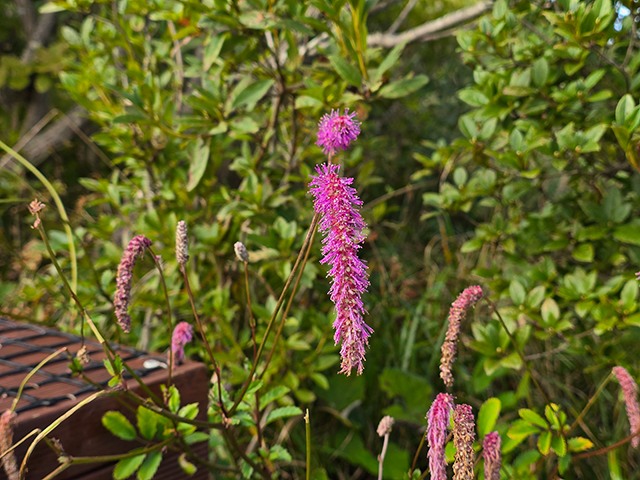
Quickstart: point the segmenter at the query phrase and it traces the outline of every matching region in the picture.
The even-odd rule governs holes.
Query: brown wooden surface
[[[123,395],[117,393],[112,396],[101,397],[80,409],[51,433],[48,437],[58,439],[69,456],[88,456],[107,455],[127,452],[144,444],[122,440],[112,435],[101,423],[102,414],[110,410],[122,411],[135,426],[135,408],[131,411],[121,404],[124,399]],[[77,397],[69,394],[79,387],[61,382],[52,382],[39,388],[26,388],[25,392],[39,400],[68,394],[70,398],[50,406],[42,406],[19,413],[14,438],[14,443],[36,428],[43,429],[79,402],[95,392],[89,392]],[[199,407],[198,419],[206,420],[208,383],[206,365],[193,362],[188,362],[175,368],[173,380],[181,395],[181,404],[198,403]],[[59,465],[55,455],[44,443],[40,443],[28,461],[27,480],[41,480]],[[67,479],[107,480],[112,478],[113,465],[97,464],[84,464],[71,467],[56,478]],[[182,472],[176,461],[178,453],[167,452],[156,478],[161,479],[207,479],[207,472],[200,467],[196,475],[189,477]],[[160,385],[166,383],[167,369],[158,369],[147,374],[143,379],[153,392],[160,395]],[[26,373],[0,376],[0,386],[10,388],[19,385]],[[15,363],[24,361],[27,365],[37,363],[49,354],[30,353],[14,358]],[[63,374],[68,372],[68,361],[48,365],[42,369],[53,374]],[[92,370],[88,376],[95,381],[108,379],[109,375],[105,368]],[[134,369],[141,368],[144,361],[151,358],[161,360],[157,355],[143,355],[129,363]],[[88,345],[92,360],[101,360],[105,356],[97,344]],[[19,351],[15,344],[0,347],[0,359]],[[21,462],[31,440],[17,448],[17,461]],[[4,411],[11,405],[13,397],[0,398],[0,411]],[[146,397],[135,380],[127,381],[128,388]],[[207,443],[192,446],[194,450],[206,457]],[[37,338],[41,345],[58,343],[60,339]],[[68,347],[72,353],[78,350],[80,344],[73,344]],[[7,478],[0,468],[0,480]],[[43,379],[36,376],[32,381],[37,383]],[[27,404],[21,400],[19,406]]]

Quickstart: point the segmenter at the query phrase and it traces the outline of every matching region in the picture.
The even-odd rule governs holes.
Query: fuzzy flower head
[[[640,428],[640,407],[637,399],[638,385],[625,368],[620,366],[615,366],[612,371],[619,381],[623,394],[630,426],[631,434],[637,433]],[[640,437],[636,436],[631,441],[632,448],[637,448],[640,444]]]
[[[453,480],[474,480],[474,453],[473,444],[475,436],[475,423],[471,406],[464,404],[456,405],[453,415],[453,427],[454,443],[456,450],[453,468],[454,473]]]
[[[338,176],[339,166],[330,164],[316,166],[317,175],[312,177],[310,192],[314,197],[314,211],[320,215],[319,230],[324,233],[321,263],[332,265],[328,274],[333,280],[329,293],[332,301],[335,305],[336,319],[333,325],[336,331],[334,337],[335,344],[341,343],[341,356],[342,360],[340,373],[350,374],[352,369],[356,369],[358,375],[363,373],[365,354],[369,336],[374,331],[363,321],[363,316],[366,312],[361,297],[369,285],[367,267],[357,254],[365,238],[363,231],[366,225],[359,211],[362,201],[358,198],[356,190],[349,186],[353,183],[353,178],[346,178]]]
[[[429,468],[432,480],[447,480],[446,470],[445,443],[450,420],[451,413],[454,405],[453,397],[449,394],[445,393],[440,393],[436,397],[427,415],[428,424],[427,429]]]
[[[502,458],[501,455],[501,437],[496,430],[485,435],[483,442],[483,452],[484,464],[485,480],[500,480],[500,474]]]
[[[17,415],[10,410],[6,410],[0,417],[0,455],[10,449],[13,445],[13,436]],[[18,480],[19,476],[15,451],[13,451],[2,458],[2,464],[8,480]]]
[[[381,419],[377,428],[377,434],[381,437],[383,437],[391,432],[393,425],[395,421],[393,417],[389,416],[386,416]]]
[[[318,139],[316,144],[322,148],[325,155],[332,155],[339,149],[346,151],[351,143],[355,140],[360,133],[360,122],[354,118],[357,114],[354,112],[350,114],[348,107],[342,116],[339,110],[332,110],[330,114],[325,114],[319,122]]]
[[[241,242],[236,242],[234,245],[234,249],[236,256],[238,260],[244,262],[248,262],[249,260],[249,254],[247,250],[245,245]]]
[[[181,220],[177,224],[175,239],[176,241],[176,258],[178,263],[181,267],[185,267],[187,263],[189,258],[188,249],[188,235],[187,226],[186,222]]]
[[[116,282],[117,284],[114,298],[115,312],[118,323],[125,332],[130,332],[131,318],[128,311],[130,300],[130,294],[132,278],[132,272],[138,258],[144,254],[145,248],[150,247],[152,242],[143,235],[140,235],[133,238],[124,252],[118,268]]]
[[[181,361],[184,357],[184,348],[186,344],[192,340],[193,336],[193,327],[189,323],[185,322],[180,322],[175,326],[172,336],[172,349],[175,360],[177,362]]]
[[[464,318],[466,314],[466,310],[474,305],[482,296],[482,290],[480,286],[472,286],[465,289],[452,304],[449,312],[448,321],[448,326],[444,342],[441,348],[441,354],[440,375],[447,387],[453,386],[452,366],[455,360],[456,351],[461,322]]]

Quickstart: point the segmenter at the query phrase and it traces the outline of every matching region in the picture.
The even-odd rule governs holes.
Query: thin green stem
[[[306,413],[304,417],[305,422],[306,442],[306,480],[310,480],[311,468],[311,439],[310,420],[309,411],[310,410],[306,409]]]
[[[319,215],[315,213],[299,254],[283,288],[282,292],[275,307],[272,315],[267,325],[264,335],[257,352],[256,360],[254,361],[248,376],[244,384],[240,394],[232,407],[229,411],[229,415],[233,414],[242,400],[255,373],[259,359],[268,337],[270,331],[284,299],[286,292],[293,279],[295,273],[302,260],[302,255],[309,243]]]
[[[224,435],[232,446],[237,452],[243,460],[257,472],[266,480],[271,479],[267,472],[262,469],[262,468],[249,458],[245,452],[240,448],[234,435],[229,431],[223,431]]]
[[[44,480],[51,480],[67,469],[72,465],[70,461],[67,461],[62,464],[58,466],[55,470],[42,479]]]
[[[36,176],[45,187],[51,196],[56,206],[60,216],[63,221],[63,227],[68,238],[69,244],[69,252],[71,265],[72,277],[71,285],[74,292],[77,288],[77,280],[78,276],[77,265],[77,259],[73,235],[70,226],[70,222],[63,204],[58,194],[53,186],[41,172],[30,162],[0,140],[0,148],[20,162],[24,167]]]
[[[67,459],[73,464],[79,464],[102,463],[113,462],[149,453],[162,448],[172,442],[176,438],[172,436],[159,443],[151,446],[130,451],[126,453],[100,456],[94,456],[74,457],[70,456],[66,457],[62,456],[60,460]]]
[[[218,378],[218,397],[221,408],[224,413],[225,409],[222,398],[220,376],[221,372],[214,356],[212,348],[205,334],[205,332],[196,309],[194,298],[186,271],[186,267],[181,265],[180,269],[183,275],[186,290],[198,328],[215,371]]]
[[[413,478],[413,473],[415,469],[417,462],[418,457],[423,447],[426,437],[427,433],[426,430],[424,434],[423,434],[419,445],[414,456],[413,460],[409,474],[409,479]]]
[[[304,271],[304,266],[306,265],[317,230],[313,225],[311,238],[308,244],[302,266],[299,271],[290,296],[282,316],[271,348],[268,355],[263,369],[258,378],[262,379],[266,372],[272,358],[283,328],[285,322],[297,291],[301,277]]]
[[[252,338],[254,359],[254,364],[257,360],[256,354],[257,352],[257,345],[255,332],[256,328],[255,320],[253,316],[251,299],[249,282],[248,271],[248,262],[244,261],[244,273],[247,301],[249,313],[249,319],[251,331]]]
[[[47,357],[43,360],[35,367],[30,371],[21,383],[18,390],[17,394],[14,400],[10,409],[11,412],[14,412],[17,406],[19,400],[22,394],[23,390],[27,383],[37,371],[41,368],[47,363],[61,353],[66,350],[67,347],[62,347]]]
[[[162,267],[158,259],[153,250],[150,246],[146,246],[147,249],[151,255],[159,273],[166,303],[167,315],[169,332],[173,333],[171,309],[167,286]],[[172,383],[172,375],[174,360],[174,355],[172,346],[170,344],[169,351],[169,364],[167,384],[168,389]]]
[[[590,398],[588,402],[578,416],[571,426],[567,430],[566,434],[569,435],[573,430],[581,421],[591,407],[599,396],[612,377],[614,373],[610,373],[601,384],[595,393]]]

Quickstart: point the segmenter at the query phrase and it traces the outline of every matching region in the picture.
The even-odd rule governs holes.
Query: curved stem
[[[47,363],[55,357],[61,353],[66,350],[67,347],[62,347],[44,359],[35,367],[30,371],[21,383],[15,398],[10,409],[11,412],[14,412],[17,406],[17,404],[22,394],[23,390],[27,383],[34,374]]]
[[[640,429],[638,431],[623,439],[619,441],[614,444],[595,451],[590,452],[586,452],[578,455],[573,456],[573,459],[581,459],[604,454],[629,442],[636,437],[640,435]]]
[[[566,433],[567,435],[578,425],[595,401],[599,396],[605,387],[612,377],[614,373],[610,373],[601,384],[597,390],[580,413],[576,419],[573,423],[568,429]]]
[[[60,216],[63,221],[63,227],[68,238],[69,244],[69,253],[71,265],[72,278],[71,285],[74,292],[77,288],[77,279],[78,275],[77,266],[77,259],[73,235],[70,226],[70,222],[63,204],[58,194],[51,183],[47,179],[38,169],[22,156],[0,140],[0,148],[20,162],[23,166],[36,176],[41,183],[45,186],[55,203]]]
[[[388,446],[389,438],[389,433],[385,434],[384,439],[383,445],[381,453],[379,457],[379,463],[378,480],[383,480],[383,466],[384,460]]]
[[[306,450],[306,480],[310,480],[311,468],[311,441],[310,422],[310,418],[309,411],[307,408],[304,418],[305,422]]]
[[[148,245],[147,249],[151,255],[159,273],[162,285],[166,303],[167,314],[169,331],[171,335],[173,332],[171,309],[167,286],[162,267],[159,261],[152,248]],[[170,344],[169,351],[169,363],[167,384],[167,388],[171,387],[172,381],[172,373],[174,361],[174,355],[172,346]]]
[[[414,456],[409,475],[410,480],[413,476],[413,473],[415,469],[418,457],[423,447],[427,434],[426,430],[424,434],[423,434],[419,445]]]
[[[310,241],[311,236],[317,222],[319,215],[315,213],[299,254],[295,263],[283,288],[282,292],[276,305],[273,313],[266,328],[264,335],[257,352],[256,361],[254,361],[248,376],[244,384],[241,392],[231,409],[229,411],[229,415],[233,414],[242,400],[255,373],[259,359],[271,329],[279,310],[282,305],[287,290],[292,281],[294,275],[298,267],[302,260],[302,255]]]
[[[254,359],[254,364],[257,360],[256,354],[257,352],[257,346],[255,333],[256,327],[255,319],[254,319],[252,311],[252,307],[250,291],[248,273],[248,262],[244,261],[244,273],[247,301],[249,313],[249,319],[251,331],[252,338]]]

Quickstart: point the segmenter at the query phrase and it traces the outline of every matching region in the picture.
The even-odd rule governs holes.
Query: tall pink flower
[[[615,375],[620,383],[623,394],[630,426],[631,434],[637,433],[640,429],[640,407],[637,400],[638,385],[625,368],[620,366],[615,366],[612,371]],[[635,436],[631,442],[633,448],[637,448],[640,444],[640,436]]]
[[[455,360],[456,351],[461,322],[465,317],[467,309],[475,304],[482,297],[482,290],[480,286],[472,286],[465,289],[452,304],[449,312],[448,323],[448,328],[446,333],[445,340],[441,348],[442,354],[440,368],[440,375],[446,386],[451,387],[453,384],[452,367]]]
[[[453,398],[450,394],[444,393],[440,393],[436,397],[427,415],[428,422],[427,429],[429,468],[432,480],[446,480],[447,476],[446,471],[445,443],[451,415],[454,404]]]
[[[310,184],[310,191],[314,197],[314,209],[321,217],[319,229],[326,234],[323,242],[321,263],[327,263],[332,265],[328,275],[333,278],[329,296],[335,305],[336,317],[334,324],[336,331],[334,337],[335,344],[342,343],[341,352],[342,361],[340,373],[350,374],[352,369],[356,369],[359,376],[364,370],[365,350],[368,345],[368,338],[373,331],[363,320],[363,316],[366,312],[361,297],[369,285],[367,267],[363,261],[358,258],[357,253],[364,240],[363,230],[366,225],[359,211],[362,201],[358,198],[356,190],[348,185],[353,183],[353,178],[346,178],[338,176],[339,166],[330,164],[316,166],[317,175],[312,177]]]
[[[456,448],[453,469],[454,473],[453,480],[474,480],[474,453],[473,444],[475,436],[475,422],[472,411],[472,407],[466,404],[456,405],[453,415],[453,426],[454,444]]]
[[[124,252],[118,268],[116,281],[117,285],[114,299],[115,313],[118,323],[125,332],[130,332],[131,318],[128,311],[130,300],[130,294],[132,278],[132,272],[138,257],[141,257],[144,253],[145,248],[150,247],[152,242],[143,235],[140,235],[133,238]]]
[[[483,442],[483,452],[484,464],[485,480],[500,480],[501,460],[502,462],[501,451],[501,437],[496,430],[485,435]]]
[[[184,348],[186,344],[192,340],[193,334],[193,327],[187,322],[180,322],[175,326],[172,336],[172,349],[176,363],[180,361],[184,358]]]
[[[318,139],[316,144],[322,148],[325,155],[332,155],[339,149],[346,151],[352,141],[356,139],[360,132],[360,122],[354,119],[356,112],[349,114],[349,109],[346,108],[344,115],[340,115],[339,110],[332,110],[330,114],[325,114],[322,118],[319,123]]]

